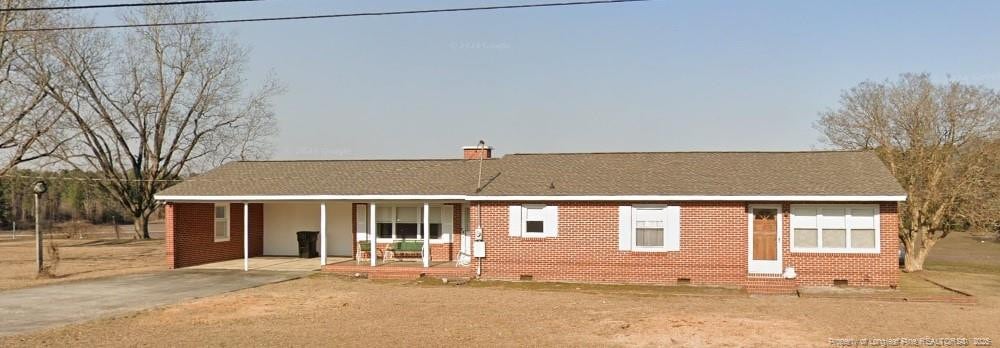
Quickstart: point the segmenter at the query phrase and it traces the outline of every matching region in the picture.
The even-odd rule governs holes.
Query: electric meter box
[[[485,242],[483,241],[475,241],[473,245],[473,256],[479,258],[485,257]]]

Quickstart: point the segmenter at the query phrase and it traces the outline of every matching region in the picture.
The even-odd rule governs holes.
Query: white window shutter
[[[509,222],[508,220],[509,234],[511,236],[518,237],[521,235],[522,225],[522,207],[519,205],[510,205],[509,208]]]
[[[368,234],[367,225],[368,223],[367,212],[369,209],[367,205],[356,205],[356,240],[360,241],[363,240],[368,240]]]
[[[666,228],[665,249],[671,251],[680,251],[680,206],[668,206],[666,209],[666,219],[665,224]]]
[[[619,206],[619,250],[623,251],[627,251],[631,250],[633,233],[632,226],[632,206]]]
[[[453,212],[454,206],[450,205],[443,205],[441,208],[441,240],[444,242],[450,242],[452,239],[452,234],[454,233],[453,224]]]
[[[558,206],[549,205],[542,209],[544,213],[545,235],[547,237],[558,237]]]

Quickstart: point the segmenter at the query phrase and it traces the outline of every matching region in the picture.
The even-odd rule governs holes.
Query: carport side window
[[[223,204],[215,204],[214,209],[214,241],[217,242],[230,241],[230,228],[229,224],[230,208],[228,204]]]

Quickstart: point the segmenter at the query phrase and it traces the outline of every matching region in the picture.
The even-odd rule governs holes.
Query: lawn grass
[[[0,245],[0,290],[29,287],[65,281],[162,270],[166,269],[163,240],[134,240],[130,239],[116,240],[71,238],[73,239],[46,239],[44,253],[46,264],[51,265],[55,259],[47,245],[58,244],[59,256],[58,264],[51,270],[52,277],[36,278],[35,249],[34,239],[3,240]]]
[[[1000,274],[1000,240],[992,236],[981,235],[960,232],[951,234],[937,243],[930,251],[924,265],[925,269],[931,271],[942,271],[968,273]]]

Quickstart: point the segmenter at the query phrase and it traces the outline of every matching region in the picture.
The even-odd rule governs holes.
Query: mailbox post
[[[34,183],[33,187],[33,191],[35,195],[34,206],[35,224],[36,246],[36,264],[37,274],[41,274],[43,267],[43,255],[42,238],[40,224],[40,213],[39,202],[40,196],[47,191],[47,186],[45,182],[40,180]]]

